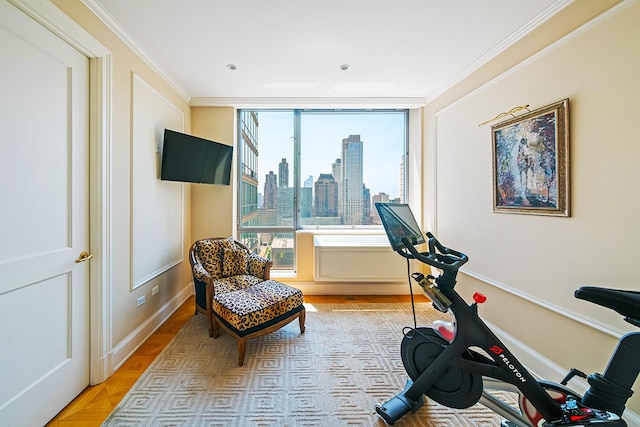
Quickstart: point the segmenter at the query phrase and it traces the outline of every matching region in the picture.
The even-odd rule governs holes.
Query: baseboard
[[[628,426],[629,427],[640,427],[640,414],[638,414],[628,409],[627,408],[623,414],[623,418],[626,422]]]
[[[489,327],[519,360],[534,376],[558,383],[563,379],[568,371],[525,344],[521,341],[505,332],[491,323],[485,321]],[[569,382],[568,387],[578,393],[584,394],[589,387],[586,381],[579,377],[575,377]],[[640,427],[640,415],[626,408],[623,417],[629,427]]]
[[[194,284],[189,282],[169,301],[157,311],[148,318],[121,341],[113,347],[108,356],[111,368],[109,375],[113,374],[161,325],[193,294]]]

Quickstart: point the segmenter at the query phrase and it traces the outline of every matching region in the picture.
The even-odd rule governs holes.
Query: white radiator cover
[[[320,282],[399,282],[406,281],[407,269],[406,260],[392,250],[386,236],[382,235],[315,235],[314,240],[314,280]]]

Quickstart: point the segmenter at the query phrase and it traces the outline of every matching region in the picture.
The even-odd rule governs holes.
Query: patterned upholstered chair
[[[207,315],[209,324],[209,335],[217,339],[220,327],[238,340],[238,362],[241,367],[244,362],[247,340],[270,333],[298,318],[301,333],[304,333],[305,313],[303,294],[300,290],[270,279],[271,261],[251,252],[246,246],[230,237],[225,238],[209,238],[196,241],[190,248],[189,257],[193,273],[196,296],[196,314],[202,313]]]

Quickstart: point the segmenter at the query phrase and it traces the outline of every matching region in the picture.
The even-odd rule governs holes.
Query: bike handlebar
[[[448,248],[443,245],[428,231],[426,235],[428,239],[428,252],[419,252],[411,242],[406,238],[402,238],[401,240],[405,247],[411,254],[416,259],[433,267],[449,272],[453,272],[457,270],[468,261],[468,256],[458,251]]]

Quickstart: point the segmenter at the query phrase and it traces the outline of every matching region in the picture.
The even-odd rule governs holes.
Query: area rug
[[[173,340],[157,358],[105,421],[102,426],[204,426],[237,427],[386,426],[384,422],[375,412],[375,404],[384,402],[403,389],[407,377],[399,352],[403,328],[414,324],[411,304],[377,304],[307,304],[306,333],[300,334],[297,320],[272,334],[248,342],[244,366],[238,367],[236,341],[222,332],[218,340],[208,337],[206,316],[196,315],[187,322]],[[405,416],[394,425],[401,427],[433,427],[437,426],[494,427],[500,425],[500,418],[479,404],[463,410],[454,410],[429,401],[419,411]],[[416,308],[418,326],[427,325],[442,315],[428,303],[417,303]]]

